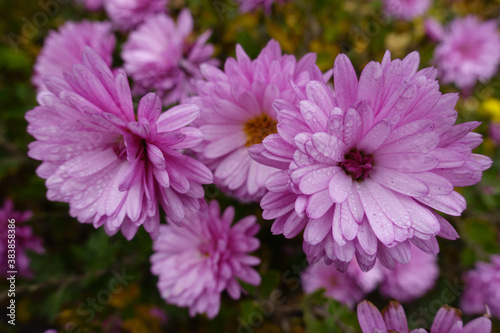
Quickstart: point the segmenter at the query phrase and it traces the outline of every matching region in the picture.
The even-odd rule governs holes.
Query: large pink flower
[[[148,19],[153,15],[163,12],[167,10],[166,6],[169,0],[106,0],[104,3],[105,8],[108,15],[119,30],[127,31],[132,29]]]
[[[272,39],[255,60],[251,60],[239,44],[236,48],[236,59],[230,58],[225,63],[224,72],[210,65],[202,65],[201,69],[205,79],[198,82],[198,90],[199,96],[196,103],[200,105],[200,118],[195,122],[204,135],[204,141],[197,149],[202,160],[213,170],[216,184],[241,200],[259,200],[265,192],[264,182],[267,176],[277,170],[253,161],[248,154],[248,147],[261,142],[267,135],[276,132],[276,116],[272,108],[273,101],[279,98],[293,103],[297,98],[290,83],[293,82],[301,90],[310,79],[309,71],[315,60],[315,55],[309,53],[298,62],[293,55],[282,55],[279,44]]]
[[[459,88],[466,89],[472,88],[478,80],[483,81],[489,80],[497,71],[500,63],[500,35],[498,32],[498,25],[494,20],[481,22],[475,16],[466,16],[468,17],[455,19],[446,29],[440,43],[436,48],[434,54],[434,60],[437,66],[441,80],[445,83],[455,83]]]
[[[30,260],[25,251],[32,251],[40,254],[45,251],[42,245],[42,239],[34,235],[31,227],[24,223],[31,218],[32,214],[30,211],[20,212],[14,210],[12,201],[8,199],[4,201],[4,205],[0,210],[0,275],[6,276],[8,271],[15,271],[21,276],[28,277],[32,277],[33,273],[30,268]],[[15,220],[11,224],[9,220]],[[16,227],[9,227],[9,225],[14,226]]]
[[[429,332],[423,328],[417,328],[409,331],[407,320],[403,307],[396,301],[391,301],[382,311],[382,315],[379,311],[373,304],[367,301],[362,301],[357,308],[358,319],[363,333],[384,333],[388,332],[411,333],[425,333]],[[461,314],[460,310],[445,305],[438,310],[431,327],[429,333],[491,333],[492,325],[490,319],[486,316],[474,319],[464,326],[461,318]]]
[[[75,22],[68,21],[56,31],[50,31],[44,43],[44,46],[34,65],[34,73],[32,81],[39,91],[47,91],[42,78],[46,75],[51,75],[62,76],[64,71],[71,71],[73,64],[81,64],[81,55],[84,48],[88,46],[94,49],[109,67],[112,63],[112,55],[115,45],[115,37],[111,31],[111,24],[108,22],[93,22],[89,21]]]
[[[211,57],[214,51],[213,45],[206,43],[211,34],[210,30],[206,31],[196,39],[192,41],[193,19],[188,9],[183,9],[179,15],[176,23],[170,17],[163,13],[152,17],[130,34],[128,41],[124,44],[122,55],[125,70],[134,80],[134,94],[142,94],[153,89],[162,99],[164,105],[185,101],[186,97],[196,94],[196,80],[201,79],[200,65],[204,63],[216,66],[219,62]]]
[[[225,289],[233,299],[239,299],[242,289],[236,278],[252,285],[259,285],[261,280],[259,275],[251,266],[259,264],[261,260],[247,254],[257,249],[260,244],[255,235],[259,229],[255,216],[247,216],[231,227],[235,212],[234,207],[228,207],[221,215],[218,203],[214,199],[208,206],[196,213],[188,213],[182,225],[172,224],[160,227],[160,235],[153,244],[154,253],[151,258],[152,265],[151,272],[159,277],[158,287],[163,298],[169,303],[184,307],[189,307],[190,316],[200,313],[206,313],[209,318],[216,317],[220,308],[221,294]]]
[[[372,268],[377,257],[383,265],[392,269],[396,262],[407,263],[411,258],[410,242],[428,253],[437,253],[439,249],[436,235],[453,240],[458,237],[452,226],[433,209],[452,215],[460,215],[466,206],[465,199],[454,190],[454,186],[469,186],[481,180],[482,172],[493,162],[487,157],[470,152],[482,142],[481,135],[470,132],[480,124],[476,122],[454,125],[457,115],[454,109],[458,96],[454,94],[441,94],[435,78],[436,72],[432,67],[418,71],[419,55],[415,52],[401,60],[391,60],[388,51],[381,63],[371,62],[366,66],[359,80],[348,58],[344,54],[337,57],[334,68],[335,94],[321,80],[307,82],[305,95],[298,91],[301,101],[295,104],[285,100],[275,101],[273,106],[278,116],[277,134],[268,135],[261,144],[249,148],[251,156],[262,163],[282,170],[267,177],[266,186],[269,191],[262,199],[263,217],[274,221],[272,233],[293,237],[304,229],[304,249],[311,263],[323,258],[329,262],[334,261],[339,269],[344,270],[355,255],[361,268],[366,271]]]
[[[183,221],[187,210],[198,210],[204,194],[201,184],[212,183],[212,176],[209,170],[200,162],[183,154],[180,150],[191,148],[201,142],[203,134],[197,129],[186,126],[198,116],[198,107],[192,104],[185,104],[161,113],[161,100],[153,94],[148,94],[140,100],[136,116],[127,77],[121,69],[114,76],[106,64],[91,48],[84,50],[82,64],[73,66],[73,71],[64,73],[64,78],[49,76],[45,78],[45,83],[52,94],[41,97],[41,105],[27,113],[28,131],[37,140],[29,145],[29,157],[43,161],[37,171],[39,176],[46,179],[47,197],[51,200],[70,203],[70,214],[83,223],[92,223],[96,227],[103,226],[110,236],[120,229],[127,239],[132,238],[141,224],[154,236],[158,233],[160,218],[158,203],[162,205],[169,219],[173,221]]]
[[[491,263],[477,262],[475,269],[467,272],[464,276],[466,287],[461,299],[461,306],[465,313],[470,314],[478,314],[484,312],[485,306],[489,307],[493,316],[500,318],[500,255],[491,255]]]

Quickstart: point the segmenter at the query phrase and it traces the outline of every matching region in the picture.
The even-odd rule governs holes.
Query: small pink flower
[[[255,60],[251,60],[239,44],[236,48],[236,59],[230,58],[225,62],[224,71],[210,65],[202,65],[201,70],[205,80],[198,81],[198,95],[196,102],[200,107],[200,117],[194,124],[204,133],[204,141],[196,150],[200,159],[214,172],[214,182],[225,191],[243,201],[257,201],[265,194],[264,182],[268,175],[276,171],[274,168],[262,165],[252,160],[248,154],[249,147],[260,142],[268,135],[276,132],[277,119],[272,107],[273,100],[280,98],[292,103],[297,99],[290,81],[300,90],[310,78],[309,71],[315,61],[315,54],[308,54],[299,61],[292,55],[283,55],[278,42],[271,40]]]
[[[0,275],[6,275],[8,271],[16,271],[21,276],[30,278],[34,275],[29,266],[30,260],[25,251],[32,251],[41,254],[45,251],[42,245],[42,239],[34,235],[31,227],[24,223],[31,218],[32,212],[28,211],[22,212],[15,211],[11,200],[6,199],[2,208],[0,208]],[[14,244],[15,254],[13,259],[15,263],[9,262],[8,250],[13,248],[8,246]],[[8,241],[12,239],[15,239],[15,244]],[[9,220],[14,220],[14,223],[10,223]],[[15,226],[15,228],[10,228],[9,225]],[[8,231],[14,229],[14,233]]]
[[[168,0],[105,0],[104,5],[107,13],[117,28],[124,31],[132,30],[151,16],[159,13],[166,12]]]
[[[87,10],[92,11],[97,11],[103,8],[104,2],[104,0],[75,0],[78,2],[83,4]]]
[[[374,290],[379,282],[383,279],[383,270],[379,267],[368,272],[362,272],[356,261],[352,262],[349,266],[346,272],[340,272],[332,265],[327,265],[323,260],[308,267],[306,271],[301,276],[304,292],[309,294],[321,289],[325,289],[325,296],[332,298],[352,308],[355,304],[363,299],[366,295]]]
[[[159,277],[158,286],[162,296],[168,303],[183,307],[188,307],[191,317],[198,313],[206,313],[209,318],[214,318],[219,312],[222,292],[226,290],[231,298],[240,299],[242,289],[237,280],[238,279],[252,285],[259,285],[261,281],[259,274],[251,267],[260,263],[259,259],[247,254],[258,249],[260,244],[255,235],[259,229],[255,216],[246,216],[231,227],[235,212],[234,207],[228,207],[221,216],[219,205],[214,199],[209,205],[196,213],[189,213],[181,224],[172,223],[168,225],[160,227],[160,235],[154,242],[153,247],[154,253],[151,258],[152,265],[151,272]]]
[[[500,319],[500,255],[491,255],[491,263],[477,262],[475,268],[464,275],[464,279],[466,286],[461,299],[461,308],[468,314],[476,314],[483,313],[486,305],[491,311],[492,315]]]
[[[162,100],[164,105],[186,101],[187,97],[196,94],[196,80],[203,78],[199,67],[203,64],[218,65],[218,60],[211,58],[214,51],[213,45],[206,43],[212,32],[207,31],[192,41],[193,19],[188,9],[183,9],[179,15],[176,24],[172,18],[163,13],[153,16],[131,33],[128,40],[124,45],[122,55],[125,70],[134,80],[134,94],[140,95],[154,89]]]
[[[483,82],[488,80],[497,72],[500,61],[500,35],[498,32],[498,24],[493,20],[482,22],[473,16],[468,16],[464,18],[457,18],[446,28],[440,44],[436,48],[434,54],[434,60],[439,71],[439,75],[443,83],[454,83],[458,87],[466,90],[472,88],[478,80]]]
[[[74,65],[71,72],[65,72],[64,77],[47,76],[44,81],[50,93],[39,97],[41,105],[27,112],[28,132],[37,139],[29,145],[29,156],[44,162],[36,169],[39,177],[46,179],[48,200],[70,203],[70,214],[82,223],[92,223],[96,228],[103,225],[108,234],[113,235],[120,229],[127,239],[131,239],[142,224],[154,238],[158,232],[160,221],[160,204],[170,221],[182,221],[189,210],[198,211],[204,195],[202,184],[212,184],[212,174],[202,163],[182,153],[186,149],[192,148],[201,142],[202,134],[197,128],[187,127],[198,115],[199,109],[195,104],[183,104],[163,112],[160,99],[151,93],[141,98],[135,114],[127,76],[123,70],[117,70],[115,76],[104,61],[91,48],[85,48],[81,64]]]
[[[418,16],[420,16],[426,13],[431,3],[431,0],[383,0],[384,8],[389,14],[399,19],[405,20],[409,21]]]
[[[472,122],[455,125],[457,113],[454,109],[458,95],[440,93],[434,68],[426,68],[418,71],[419,55],[415,52],[404,58],[392,60],[388,51],[380,63],[372,62],[367,65],[358,79],[351,63],[345,55],[338,55],[334,67],[334,94],[321,78],[305,83],[305,93],[296,88],[298,101],[279,99],[272,104],[278,120],[277,133],[267,136],[260,144],[250,147],[249,153],[256,161],[279,170],[268,176],[265,185],[269,191],[261,201],[264,219],[274,220],[271,232],[292,238],[304,230],[304,250],[310,262],[315,262],[323,258],[329,263],[334,262],[338,269],[345,270],[354,256],[363,271],[369,271],[378,259],[383,266],[393,270],[397,261],[403,265],[411,260],[411,242],[425,252],[436,254],[440,250],[435,236],[456,240],[458,235],[450,224],[434,210],[457,216],[466,208],[466,201],[453,187],[473,185],[481,180],[482,171],[490,167],[492,162],[489,157],[471,153],[482,141],[481,135],[471,132],[480,122]]]
[[[71,71],[73,65],[80,64],[82,59],[81,55],[85,47],[89,46],[103,59],[109,67],[112,63],[112,55],[115,45],[115,37],[111,30],[111,24],[108,22],[94,22],[90,21],[74,22],[68,21],[56,31],[50,31],[46,39],[34,66],[34,73],[32,80],[38,91],[48,91],[43,81],[43,76],[50,75],[62,76],[64,71]]]

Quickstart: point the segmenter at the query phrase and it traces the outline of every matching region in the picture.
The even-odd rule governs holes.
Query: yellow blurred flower
[[[500,122],[500,100],[495,98],[489,98],[483,102],[480,108],[480,110],[490,117],[494,122]]]

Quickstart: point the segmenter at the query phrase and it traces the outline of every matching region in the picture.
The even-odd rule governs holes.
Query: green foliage
[[[304,312],[304,320],[307,332],[330,333],[351,333],[358,332],[360,329],[355,313],[350,309],[337,301],[324,296],[324,290],[320,290],[312,294],[305,296],[301,303],[301,307]]]

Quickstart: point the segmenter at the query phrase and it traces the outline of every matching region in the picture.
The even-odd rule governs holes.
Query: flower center
[[[365,179],[368,175],[373,166],[373,156],[369,154],[365,154],[355,149],[352,150],[344,156],[344,161],[339,165],[344,169],[346,173],[352,176],[353,180],[361,181]]]
[[[266,114],[261,114],[263,115],[250,119],[244,126],[244,130],[247,136],[246,146],[249,147],[255,144],[261,143],[268,135],[272,134],[277,133],[277,121],[273,119]]]
[[[213,251],[210,244],[208,243],[202,243],[204,244],[200,244],[200,245],[198,248],[200,254],[203,258],[207,258],[211,257],[211,255]]]

